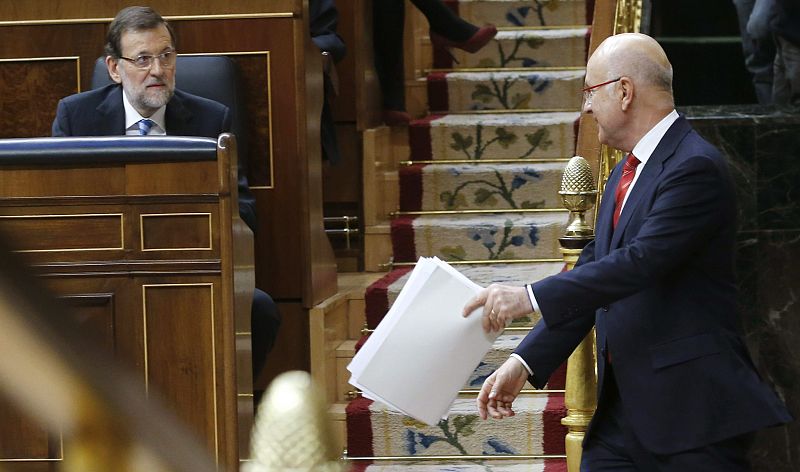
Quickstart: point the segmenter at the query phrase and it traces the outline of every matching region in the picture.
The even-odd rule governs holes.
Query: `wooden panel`
[[[212,228],[211,213],[165,213],[163,214],[140,214],[141,228],[141,251],[168,250],[212,250]]]
[[[0,2],[0,18],[10,21],[48,19],[79,18],[113,18],[120,9],[129,6],[131,2],[124,0],[79,0],[59,1],[38,0],[34,1],[8,1]],[[291,12],[300,13],[302,2],[298,0],[240,0],[229,2],[218,0],[172,0],[158,2],[156,6],[160,14],[167,16],[172,15],[233,14],[277,12]]]
[[[269,52],[262,53],[231,55],[232,59],[239,65],[244,89],[244,99],[246,108],[248,149],[246,156],[240,155],[239,159],[247,159],[248,181],[251,188],[271,188],[273,184],[272,121],[270,69],[271,71],[271,56]]]
[[[185,162],[177,166],[173,163],[166,163],[130,164],[126,166],[126,193],[130,195],[147,194],[172,194],[217,193],[219,189],[215,178],[217,170],[216,162],[207,161],[203,162]]]
[[[268,356],[265,365],[259,378],[254,380],[254,390],[264,390],[271,380],[281,373],[292,370],[310,370],[310,355],[308,343],[309,335],[309,324],[308,313],[300,303],[277,303],[282,317],[282,323],[273,349]]]
[[[12,169],[4,168],[0,175],[0,197],[62,196],[69,195],[91,196],[98,195],[123,195],[125,191],[124,168],[120,167],[71,168],[29,169]]]
[[[36,215],[0,216],[0,222],[19,252],[45,252],[103,250],[123,250],[123,214],[76,214],[64,215]]]
[[[213,285],[209,284],[160,284],[143,286],[143,319],[145,334],[145,350],[146,380],[148,384],[155,386],[173,409],[194,431],[204,437],[211,453],[218,458],[216,398],[215,351],[216,342]]]
[[[9,71],[0,73],[0,77],[4,79],[0,84],[2,90],[14,90],[20,94],[13,98],[6,95],[1,100],[13,100],[14,107],[10,113],[19,113],[24,109],[26,117],[24,121],[37,124],[33,129],[23,128],[18,120],[10,122],[13,126],[8,131],[4,131],[3,137],[49,136],[51,132],[51,124],[55,116],[57,99],[88,88],[91,77],[93,63],[102,53],[105,40],[106,25],[102,23],[85,23],[87,24],[27,26],[0,26],[0,58],[32,58],[79,57],[80,88],[76,88],[75,61],[61,61],[56,72],[56,63],[45,62],[35,68],[36,74],[31,77],[24,75],[14,75],[14,69],[20,67],[14,62],[0,63],[0,68]],[[9,127],[8,122],[4,120],[4,127]],[[26,4],[30,2],[10,2]],[[0,2],[5,6],[8,2]],[[72,62],[68,68],[67,62]],[[0,15],[4,19],[9,17]]]
[[[0,123],[4,123],[0,130],[0,138],[46,136],[50,134],[54,111],[59,100],[65,96],[76,93],[80,90],[79,61],[77,57],[46,60],[28,59],[0,60],[0,81],[3,85],[3,92],[0,96]],[[36,96],[36,100],[32,102],[28,99],[32,96]],[[18,80],[22,76],[26,80]]]
[[[48,433],[40,427],[30,418],[21,412],[4,397],[0,397],[0,416],[3,426],[0,430],[0,467],[5,467],[3,460],[14,459],[55,459],[61,456],[60,446],[54,451]]]
[[[109,352],[114,353],[116,349],[116,339],[115,328],[116,324],[115,315],[114,293],[86,294],[76,294],[59,297],[64,303],[72,309],[72,313],[79,326],[93,335],[97,342]]]
[[[360,17],[363,12],[356,12],[356,8],[360,4],[360,0],[339,0],[335,3],[339,13],[339,20],[337,32],[342,39],[348,50],[346,55],[336,66],[339,83],[338,95],[333,103],[332,111],[335,122],[356,122],[356,55],[356,51],[359,46],[356,42],[356,21],[361,21]]]

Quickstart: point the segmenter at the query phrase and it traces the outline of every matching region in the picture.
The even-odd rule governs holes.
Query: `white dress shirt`
[[[132,106],[127,97],[127,93],[123,91],[123,102],[125,113],[125,123],[126,135],[139,135],[138,122],[146,118],[152,120],[154,124],[147,135],[166,135],[165,116],[166,105],[161,107],[150,117],[142,117],[137,110]]]
[[[633,148],[632,153],[641,162],[636,168],[634,177],[624,197],[620,213],[624,210],[624,206],[636,183],[640,174],[654,151],[668,130],[679,117],[678,113],[674,109],[648,131]],[[529,283],[526,287],[531,304],[535,312],[540,312],[538,303],[533,292],[531,285]],[[511,356],[519,360],[532,376],[533,373],[531,369],[523,359],[518,354],[511,354]]]

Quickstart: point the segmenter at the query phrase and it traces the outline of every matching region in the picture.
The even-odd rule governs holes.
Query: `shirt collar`
[[[674,109],[661,120],[643,136],[635,146],[632,152],[641,163],[645,164],[652,154],[668,130],[679,117],[678,112]]]
[[[137,123],[146,117],[141,116],[137,110],[132,105],[129,101],[126,93],[123,89],[123,102],[125,113],[125,129],[128,130],[134,127],[138,128]],[[166,134],[165,115],[166,105],[160,108],[148,118],[153,121],[158,128],[153,127],[156,132],[151,134]]]

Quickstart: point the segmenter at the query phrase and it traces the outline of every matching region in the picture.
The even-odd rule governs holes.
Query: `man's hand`
[[[465,318],[476,309],[483,306],[483,327],[486,332],[496,332],[505,328],[512,320],[526,316],[533,312],[526,288],[496,284],[492,284],[467,303],[462,311]]]
[[[529,373],[519,360],[511,356],[506,362],[486,379],[476,400],[479,413],[484,421],[489,415],[496,420],[516,415],[512,408],[512,404],[525,384]]]

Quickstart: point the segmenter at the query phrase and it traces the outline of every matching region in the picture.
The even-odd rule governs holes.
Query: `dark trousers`
[[[746,455],[754,437],[753,433],[729,439],[703,447],[668,455],[655,454],[645,449],[636,437],[626,419],[620,403],[620,398],[612,369],[609,365],[606,371],[604,389],[590,436],[584,447],[581,464],[580,472],[602,472],[606,471],[645,472],[742,472],[751,470]]]
[[[254,292],[253,300],[251,308],[251,329],[252,351],[252,370],[254,382],[258,376],[262,369],[265,363],[267,355],[271,350],[274,344],[279,327],[281,323],[281,317],[278,311],[277,306],[270,296],[262,290],[256,288]]]
[[[374,0],[372,4],[373,12],[373,33],[374,61],[383,96],[383,108],[390,110],[405,110],[404,95],[403,35],[404,19],[404,0]],[[440,0],[411,0],[412,4],[424,14],[430,26],[431,30],[450,40],[457,42],[465,41],[477,32],[478,28],[460,18]]]

